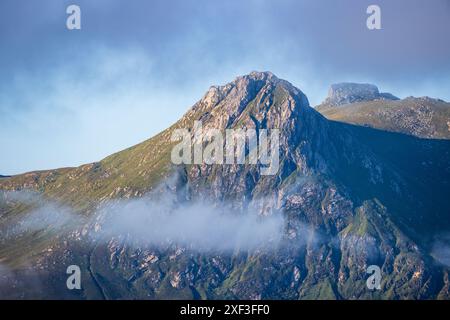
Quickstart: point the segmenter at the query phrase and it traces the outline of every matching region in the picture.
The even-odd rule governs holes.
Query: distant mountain
[[[347,88],[346,90],[337,89],[335,84],[330,89],[330,96],[320,105],[315,108],[329,119],[354,124],[366,126],[389,131],[402,133],[424,138],[450,139],[450,104],[442,100],[425,97],[416,98],[410,97],[400,100],[399,99],[377,98],[377,90],[375,86],[359,85],[358,94],[347,94],[354,91]],[[387,93],[382,95],[387,98]],[[341,85],[337,85],[339,89]]]
[[[328,95],[326,99],[323,104],[333,106],[339,106],[351,103],[366,101],[383,100],[398,100],[400,99],[389,93],[380,93],[378,89],[375,85],[370,84],[350,83],[339,83],[337,84],[333,84],[329,89]]]
[[[34,172],[0,180],[0,262],[14,271],[14,275],[1,282],[0,297],[80,298],[123,299],[135,298],[154,299],[225,299],[450,299],[449,269],[439,249],[447,243],[440,237],[450,231],[450,141],[417,139],[411,136],[328,120],[310,106],[307,98],[302,91],[269,72],[252,72],[222,86],[214,86],[175,124],[147,141],[112,155],[99,162],[78,167]],[[92,236],[102,231],[113,216],[98,214],[98,208],[125,199],[153,199],[169,198],[166,215],[180,208],[185,215],[193,215],[188,206],[206,201],[216,208],[230,208],[230,214],[240,216],[254,210],[262,220],[280,216],[283,220],[282,240],[276,251],[248,250],[237,247],[231,252],[214,251],[202,252],[191,246],[176,245],[169,239],[159,246],[129,243],[130,232],[91,242]],[[171,164],[170,155],[175,143],[170,140],[175,129],[189,128],[194,137],[194,121],[202,120],[203,128],[226,129],[280,129],[279,168],[275,175],[261,175],[261,164]],[[46,200],[56,201],[63,209],[54,210],[56,216],[69,207],[89,222],[69,223],[61,230],[50,226],[37,231],[13,232],[40,203],[9,195],[11,190],[32,190]],[[393,102],[370,86],[351,86],[352,98],[341,96],[341,86],[332,90],[332,103],[372,99]],[[65,287],[67,265],[78,264],[84,276],[83,291],[68,291]],[[382,270],[381,290],[368,290],[366,269],[370,265],[378,265]],[[158,234],[160,226],[146,220],[146,235]],[[131,223],[136,206],[123,214],[125,224]],[[40,284],[39,288],[30,288],[30,277]],[[175,223],[182,236],[187,225]]]

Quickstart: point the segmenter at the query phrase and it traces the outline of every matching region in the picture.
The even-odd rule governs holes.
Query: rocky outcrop
[[[101,230],[108,221],[107,216],[101,215],[69,234],[60,234],[52,240],[43,237],[45,242],[32,238],[32,244],[46,253],[34,266],[51,274],[52,278],[43,280],[49,287],[53,283],[65,283],[65,270],[57,270],[62,261],[81,266],[86,277],[83,286],[87,289],[77,298],[216,299],[413,299],[448,297],[448,268],[436,264],[428,251],[435,232],[450,230],[448,213],[450,205],[446,192],[450,180],[448,146],[445,142],[421,141],[330,121],[308,105],[308,100],[302,91],[269,72],[253,72],[222,86],[213,86],[176,124],[146,142],[111,156],[97,163],[67,170],[54,175],[43,173],[7,179],[0,184],[0,190],[22,190],[25,184],[53,199],[84,208],[83,203],[106,203],[109,199],[138,198],[146,192],[151,199],[171,195],[170,209],[185,208],[196,201],[206,200],[218,208],[230,208],[228,214],[241,215],[252,213],[261,219],[277,216],[283,219],[282,240],[276,250],[267,250],[262,246],[254,250],[245,250],[200,252],[191,246],[165,241],[163,246],[130,242],[130,234],[126,232],[93,244],[89,240],[90,232]],[[172,165],[168,156],[171,150],[170,137],[175,128],[193,128],[194,121],[202,120],[203,127],[222,130],[235,128],[280,129],[279,169],[274,175],[262,176],[259,164],[212,164]],[[370,86],[351,90],[335,88],[332,94],[340,102],[384,96]],[[375,264],[381,268],[383,276],[380,291],[369,290],[366,285],[366,267]],[[0,217],[7,212],[9,216],[1,222],[1,230],[8,230],[8,221],[15,221],[14,208],[24,210],[20,204],[0,199]],[[1,261],[15,261],[26,238],[16,243],[4,240],[0,252],[14,252]],[[148,234],[159,231],[151,222],[148,226]]]
[[[336,107],[328,105],[322,105],[315,108],[329,119],[354,124],[361,125],[383,130],[401,133],[423,138],[450,139],[450,104],[442,100],[428,97],[410,97],[400,100],[378,100],[357,102]]]
[[[358,102],[366,101],[383,100],[396,100],[400,99],[389,93],[380,93],[378,89],[375,85],[370,84],[350,83],[337,83],[339,84],[334,84],[329,88],[328,95],[326,99],[322,104],[333,106],[338,106],[351,103]]]

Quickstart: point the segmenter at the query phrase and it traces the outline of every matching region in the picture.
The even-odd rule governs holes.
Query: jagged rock
[[[326,105],[337,106],[357,102],[379,100],[398,100],[400,99],[389,93],[380,93],[378,89],[375,85],[370,84],[350,83],[339,83],[331,85],[331,86],[328,92],[328,98],[322,103]]]
[[[70,234],[58,234],[49,239],[33,238],[26,248],[52,248],[33,265],[39,270],[45,270],[52,276],[40,277],[49,289],[57,288],[55,283],[65,283],[66,272],[60,268],[61,262],[79,263],[83,270],[85,291],[75,298],[226,299],[403,299],[448,297],[448,267],[437,264],[430,252],[430,245],[436,234],[450,230],[450,201],[448,197],[450,174],[449,141],[428,141],[329,121],[311,107],[303,92],[269,72],[253,72],[222,86],[214,86],[174,125],[147,141],[111,156],[99,162],[78,167],[20,175],[0,181],[0,190],[20,190],[27,188],[40,192],[47,197],[75,207],[83,215],[91,215],[93,205],[117,199],[136,198],[146,194],[152,199],[170,195],[170,208],[185,206],[196,200],[206,199],[217,207],[231,207],[233,214],[257,213],[261,219],[274,215],[282,215],[285,226],[281,245],[274,252],[265,250],[224,252],[200,252],[188,245],[181,246],[168,241],[159,246],[130,241],[128,232],[94,244],[87,240],[91,230],[101,230],[108,216],[100,216],[91,224],[79,226]],[[261,175],[259,165],[245,164],[214,165],[198,164],[174,166],[170,161],[171,135],[175,128],[192,128],[196,120],[202,120],[204,128],[228,129],[235,128],[277,129],[281,131],[279,170],[273,175]],[[371,85],[334,87],[331,97],[336,104],[361,99],[383,99],[392,98]],[[20,216],[10,213],[23,214],[23,205],[5,192],[0,192],[1,235]],[[1,258],[3,263],[18,264],[28,253],[21,251],[21,242],[10,241],[4,236],[0,240],[0,251],[15,253]],[[366,286],[366,267],[374,263],[382,269],[383,277],[380,291],[370,291]],[[47,289],[45,298],[65,297],[69,292]],[[34,291],[24,291],[27,297],[37,297]],[[148,233],[157,231],[150,222]]]
[[[383,130],[407,134],[422,138],[427,138],[450,139],[450,127],[449,123],[450,113],[450,104],[440,99],[435,99],[428,97],[422,97],[418,98],[410,97],[400,100],[385,100],[357,101],[337,107],[325,103],[316,107],[316,109],[329,119],[354,124],[361,125]]]

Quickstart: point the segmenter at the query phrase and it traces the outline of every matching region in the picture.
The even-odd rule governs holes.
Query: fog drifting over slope
[[[39,195],[27,192],[6,192],[3,199],[29,205],[34,208],[8,229],[3,240],[20,235],[25,232],[43,230],[55,232],[65,231],[80,232],[90,241],[108,241],[116,237],[125,238],[130,245],[149,246],[165,246],[173,244],[186,247],[202,252],[212,251],[231,252],[237,249],[246,250],[274,247],[279,243],[283,235],[284,221],[282,216],[278,214],[263,217],[257,214],[256,210],[245,210],[237,212],[226,205],[218,206],[206,201],[189,201],[177,203],[171,194],[156,199],[147,195],[141,198],[113,200],[103,204],[88,218],[77,213],[68,207],[52,201],[45,200]]]

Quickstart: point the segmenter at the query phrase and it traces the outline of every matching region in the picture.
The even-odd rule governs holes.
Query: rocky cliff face
[[[334,106],[338,106],[351,103],[357,102],[379,100],[398,100],[398,98],[389,93],[380,93],[378,89],[375,85],[370,84],[350,83],[340,83],[331,85],[326,99],[323,104]]]
[[[26,296],[93,298],[157,298],[316,299],[396,299],[449,298],[448,267],[439,262],[441,257],[433,250],[436,237],[450,230],[450,203],[446,196],[450,181],[450,145],[445,141],[428,141],[329,121],[310,106],[305,95],[298,89],[268,72],[253,72],[223,86],[214,86],[174,125],[148,141],[90,165],[13,177],[0,182],[0,190],[34,189],[47,199],[75,207],[78,213],[90,218],[59,231],[44,229],[33,243],[27,231],[10,241],[4,235],[0,247],[1,262],[18,269],[15,277],[9,277],[3,287],[14,284],[19,289],[31,270],[38,271],[39,281],[51,289],[44,293],[24,290]],[[168,239],[162,244],[135,242],[124,230],[106,238],[89,237],[107,228],[109,215],[95,209],[99,203],[111,204],[122,199],[161,199],[169,196],[170,203],[163,211],[168,215],[178,211],[195,214],[185,208],[206,200],[214,208],[227,208],[227,214],[238,215],[256,214],[261,220],[278,217],[283,221],[281,240],[274,251],[262,244],[252,249],[237,247],[231,251],[210,250],[205,252],[186,242],[177,243]],[[261,175],[260,164],[206,164],[174,165],[170,162],[171,136],[176,128],[193,128],[194,121],[202,120],[204,129],[280,129],[279,170],[273,175]],[[5,232],[25,215],[30,206],[4,192],[0,202],[0,226]],[[79,264],[85,275],[82,292],[66,292],[59,283],[65,284],[66,264]],[[376,87],[350,89],[335,88],[332,95],[336,102],[380,96]],[[366,285],[368,265],[378,265],[382,271],[381,290],[369,290]],[[137,222],[148,225],[148,235],[158,232],[161,227],[144,221]],[[131,217],[136,206],[119,213]],[[23,262],[32,260],[33,268],[25,268]],[[179,234],[188,231],[187,224],[180,227]]]

